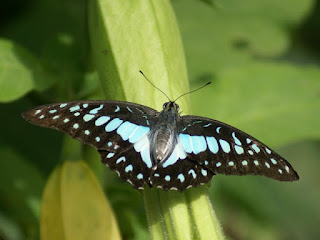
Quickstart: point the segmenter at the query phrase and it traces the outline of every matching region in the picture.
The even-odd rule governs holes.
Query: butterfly
[[[256,139],[240,130],[222,122],[208,118],[190,115],[179,116],[179,105],[174,101],[170,100],[163,105],[163,110],[159,112],[149,107],[130,102],[118,101],[93,100],[91,101],[77,101],[44,105],[26,111],[22,115],[27,121],[40,126],[59,130],[84,143],[95,147],[99,152],[103,162],[111,169],[117,172],[121,179],[129,182],[135,188],[143,190],[145,186],[161,188],[165,190],[176,190],[183,191],[191,187],[195,187],[208,183],[215,174],[236,175],[261,175],[281,181],[294,181],[299,179],[298,175],[289,163],[278,154]]]

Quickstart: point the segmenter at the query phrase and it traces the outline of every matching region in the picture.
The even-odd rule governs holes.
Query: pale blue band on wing
[[[215,154],[218,152],[219,148],[218,143],[215,137],[206,137],[206,142],[207,140],[208,147],[211,152]]]
[[[134,144],[134,147],[135,151],[140,153],[142,160],[146,165],[149,168],[153,167],[152,166],[152,164],[150,154],[150,145],[149,141],[148,134],[145,134],[141,139]]]
[[[95,122],[95,126],[100,126],[104,124],[110,120],[110,117],[108,116],[102,116],[98,118]]]
[[[207,144],[204,137],[202,136],[191,136],[192,145],[193,149],[193,153],[195,154],[199,154],[201,152],[205,151],[207,148]]]
[[[190,153],[192,152],[191,138],[189,134],[179,134],[179,136],[181,143],[182,144],[185,151],[185,152]]]
[[[115,118],[109,122],[105,127],[105,131],[108,132],[110,132],[114,130],[120,126],[118,125],[121,125],[123,121],[124,120],[122,120],[118,118]]]
[[[226,153],[229,153],[231,149],[230,148],[230,144],[226,141],[222,139],[220,139],[219,142],[223,151]]]
[[[180,141],[178,141],[175,147],[175,148],[170,156],[167,160],[166,159],[162,165],[164,169],[165,168],[176,163],[177,161],[181,159],[185,159],[187,156],[187,154],[184,149],[183,146]]]
[[[138,126],[138,127],[129,138],[129,142],[132,143],[136,143],[138,141],[145,135],[149,132],[150,128],[148,127],[142,126]]]
[[[127,121],[125,122],[117,129],[117,133],[121,136],[124,141],[128,140],[131,135],[135,132],[138,127],[136,124],[131,123]]]
[[[205,139],[204,136],[191,136],[188,134],[179,134],[179,138],[183,147],[185,151],[185,152],[189,153],[193,152],[194,154],[198,154],[201,152],[205,151],[207,148],[207,144]]]

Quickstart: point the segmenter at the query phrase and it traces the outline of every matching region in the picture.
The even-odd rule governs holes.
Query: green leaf
[[[223,71],[216,75],[216,81],[212,84],[210,88],[203,90],[202,94],[196,94],[192,95],[195,112],[198,115],[209,117],[225,122],[243,130],[271,146],[277,146],[286,144],[309,138],[320,139],[320,129],[318,126],[320,119],[320,99],[319,95],[320,87],[320,70],[316,67],[298,66],[282,63],[275,64],[268,62],[262,62]],[[209,102],[213,104],[207,106],[202,103]]]
[[[276,57],[283,54],[289,49],[290,45],[291,29],[297,27],[311,11],[314,3],[314,0],[299,1],[301,0],[287,1],[279,1],[275,0],[267,1],[259,1],[249,0],[245,2],[234,0],[220,1],[221,5],[221,10],[215,10],[204,5],[196,1],[173,1],[174,5],[181,30],[182,38],[184,42],[189,73],[192,81],[204,75],[211,74],[215,71],[224,68],[244,65],[249,61],[257,61],[257,56],[265,58]]]
[[[3,239],[10,240],[20,240],[24,239],[23,236],[20,226],[17,223],[17,222],[0,213],[0,234]]]
[[[38,223],[40,208],[40,204],[41,192],[44,184],[44,180],[40,173],[22,157],[20,156],[11,149],[6,147],[1,147],[0,150],[1,161],[0,174],[0,204],[3,211],[20,225],[23,230],[24,234],[32,239],[36,238],[38,231]]]
[[[217,7],[218,3],[217,5],[217,1],[213,0],[199,0],[202,2],[212,7]]]
[[[32,90],[42,91],[46,89],[53,84],[53,80],[52,76],[48,73],[37,59],[28,51],[17,44],[8,40],[0,39],[0,102],[9,102],[20,98],[27,93]]]

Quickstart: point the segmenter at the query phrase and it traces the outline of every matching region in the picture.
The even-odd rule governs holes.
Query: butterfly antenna
[[[148,82],[154,87],[165,95],[170,102],[172,102],[165,92],[164,92],[152,83],[144,74],[140,69],[139,71]]]
[[[183,94],[174,100],[173,102],[175,102],[180,98],[183,96],[188,95],[186,94],[190,94],[203,88],[212,83],[210,82],[209,82],[204,85],[196,89],[189,92]]]

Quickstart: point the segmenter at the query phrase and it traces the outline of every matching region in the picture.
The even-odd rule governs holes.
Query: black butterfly
[[[182,191],[190,187],[195,187],[209,182],[214,174],[239,175],[261,175],[282,181],[293,181],[299,179],[298,175],[288,162],[265,145],[251,136],[229,125],[212,119],[189,115],[185,116],[178,115],[179,107],[173,100],[165,103],[161,112],[145,106],[129,102],[113,101],[76,101],[71,102],[39,106],[23,113],[23,117],[34,124],[45,127],[57,129],[64,132],[86,144],[91,145],[98,149],[104,163],[117,172],[122,179],[128,181],[134,188],[143,189],[145,185],[162,188],[166,190],[172,189]]]

